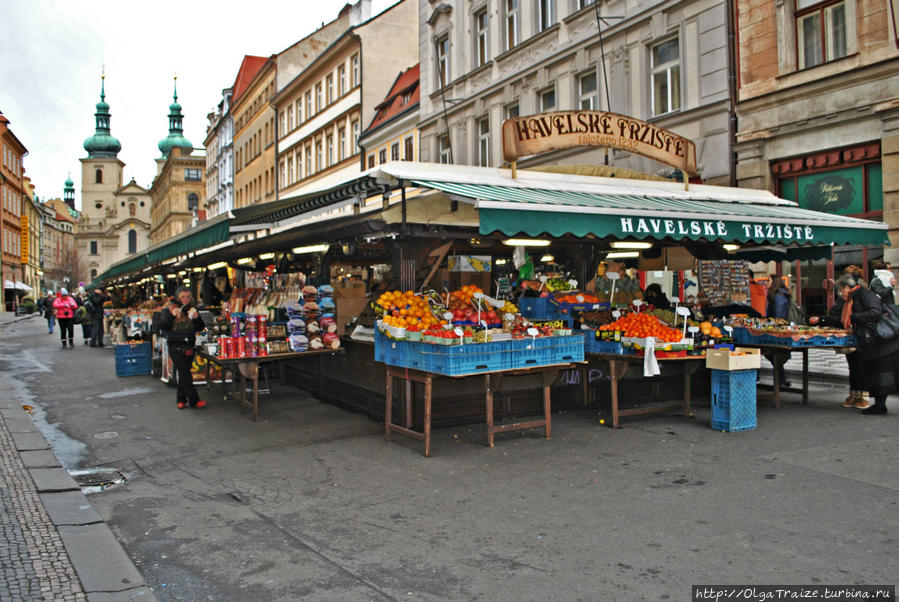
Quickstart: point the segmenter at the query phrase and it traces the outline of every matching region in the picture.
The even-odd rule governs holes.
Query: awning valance
[[[621,190],[616,193],[463,183],[420,179],[416,184],[474,200],[479,211],[481,234],[499,232],[506,235],[595,237],[618,239],[643,239],[793,245],[857,244],[868,245],[888,244],[887,226],[883,223],[801,209],[793,203],[773,197],[776,202],[755,203],[742,201],[689,197],[689,192],[669,196],[649,195],[640,190],[628,191],[626,181],[620,181]],[[707,197],[710,187],[704,186],[702,196]]]

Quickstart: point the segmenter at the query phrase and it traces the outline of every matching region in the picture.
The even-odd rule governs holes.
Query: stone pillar
[[[889,234],[891,247],[884,247],[884,260],[899,267],[899,100],[893,100],[876,106],[875,111],[883,121],[883,130],[881,142],[883,189],[883,221],[890,225]]]

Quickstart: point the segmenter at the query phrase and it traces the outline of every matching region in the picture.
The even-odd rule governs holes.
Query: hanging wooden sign
[[[589,146],[614,148],[647,157],[681,170],[691,176],[698,175],[697,168],[695,146],[692,141],[650,123],[619,114],[592,110],[550,112],[506,119],[502,127],[504,160],[511,162],[521,157],[549,151]]]

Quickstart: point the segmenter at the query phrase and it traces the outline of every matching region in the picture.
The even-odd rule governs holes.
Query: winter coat
[[[73,297],[67,295],[63,296],[61,295],[54,300],[53,307],[57,313],[57,318],[61,319],[72,318],[74,317],[74,312],[77,308],[77,303]]]
[[[170,346],[175,346],[185,348],[192,348],[195,344],[196,333],[206,329],[205,324],[199,316],[194,319],[190,319],[187,315],[188,312],[183,310],[181,314],[176,318],[167,307],[160,314],[159,320],[156,326],[158,330],[166,332],[166,338]]]
[[[884,304],[895,304],[894,291],[893,286],[889,283],[893,277],[893,273],[887,270],[875,270],[875,277],[871,279],[870,289],[879,296]]]
[[[859,340],[859,347],[862,354],[862,358],[866,360],[878,358],[890,354],[899,349],[899,338],[888,341],[880,341],[874,336],[864,336],[863,330],[872,330],[883,316],[885,309],[879,296],[866,287],[860,287],[851,294],[853,305],[851,316],[853,331]],[[869,341],[866,345],[863,341]]]
[[[90,303],[88,308],[90,316],[95,320],[103,318],[103,304],[110,299],[108,296],[99,294],[95,291],[88,296]]]
[[[789,308],[791,295],[789,291],[786,287],[782,287],[776,291],[772,300],[769,297],[767,313],[769,318],[778,318],[787,319],[789,314]]]

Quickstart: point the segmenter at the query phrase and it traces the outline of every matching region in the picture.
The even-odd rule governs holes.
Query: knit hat
[[[61,295],[66,296],[68,295],[68,292],[66,288],[61,288],[60,291]]]

